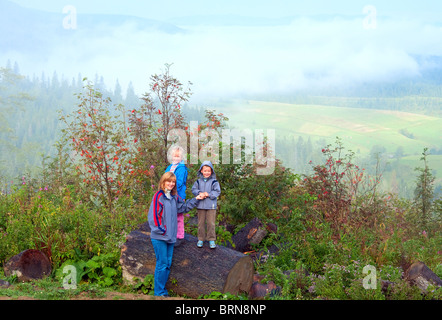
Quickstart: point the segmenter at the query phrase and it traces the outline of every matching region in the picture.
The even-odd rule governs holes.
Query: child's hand
[[[207,192],[200,192],[198,196],[201,197],[201,200],[206,198],[208,196]]]
[[[196,199],[199,200],[203,200],[205,198],[201,192],[197,197],[196,195]]]

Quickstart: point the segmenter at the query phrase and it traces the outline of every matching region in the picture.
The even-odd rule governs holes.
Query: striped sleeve
[[[162,222],[163,210],[163,204],[160,200],[162,193],[163,192],[159,191],[154,195],[153,204],[153,214],[155,226],[160,230],[163,234],[164,235],[166,231],[166,227],[164,224],[164,227]]]

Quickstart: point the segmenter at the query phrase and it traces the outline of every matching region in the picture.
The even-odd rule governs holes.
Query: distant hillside
[[[6,0],[0,0],[0,46],[3,52],[13,51],[26,52],[43,53],[51,49],[54,44],[63,43],[67,41],[76,34],[64,29],[63,22],[67,15],[62,13],[62,5],[60,8],[60,13],[53,13],[25,8]],[[129,16],[117,15],[81,14],[77,14],[77,32],[85,32],[89,36],[105,36],[108,29],[114,29],[126,25],[131,25],[135,27],[139,30],[161,32],[169,34],[174,34],[184,31],[173,24],[154,20]]]
[[[361,153],[368,153],[374,146],[379,145],[385,147],[387,152],[393,154],[398,147],[403,147],[406,155],[419,155],[424,147],[436,149],[442,149],[442,118],[423,115],[414,113],[377,109],[359,109],[318,105],[303,105],[274,102],[250,101],[236,101],[218,107],[227,113],[232,125],[241,128],[267,128],[276,130],[278,136],[304,136],[305,138],[334,140],[337,135],[344,139],[349,148],[355,151],[360,150]]]
[[[293,169],[298,173],[308,173],[311,168],[310,161],[316,164],[322,163],[321,149],[329,144],[334,145],[337,136],[341,139],[346,151],[354,151],[357,164],[365,167],[370,174],[374,174],[376,169],[377,157],[380,162],[380,169],[384,175],[383,187],[387,190],[396,192],[405,197],[412,197],[413,185],[416,175],[415,168],[422,165],[420,160],[422,151],[426,147],[432,152],[428,159],[435,176],[437,189],[442,189],[442,118],[407,112],[388,110],[338,107],[334,106],[289,104],[276,102],[251,101],[243,101],[237,100],[216,105],[217,110],[224,112],[229,119],[229,126],[240,129],[264,129],[264,135],[269,128],[275,130],[276,138],[276,157],[282,160],[284,165]]]

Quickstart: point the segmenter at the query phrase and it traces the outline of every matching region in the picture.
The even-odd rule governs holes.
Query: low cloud
[[[381,81],[393,81],[399,78],[420,75],[420,66],[413,57],[417,55],[442,55],[442,42],[435,40],[442,38],[442,28],[417,21],[378,19],[375,29],[364,28],[363,15],[359,18],[330,18],[321,20],[306,18],[295,18],[289,24],[269,26],[181,26],[183,32],[169,33],[153,29],[140,29],[138,24],[127,23],[117,27],[102,26],[91,30],[83,30],[78,19],[78,30],[66,30],[64,37],[56,36],[50,44],[48,55],[40,56],[30,52],[6,52],[2,54],[3,59],[17,60],[23,73],[40,75],[43,70],[49,76],[55,71],[66,78],[76,77],[79,73],[92,79],[98,74],[103,76],[108,86],[112,90],[117,78],[124,89],[131,80],[137,93],[141,94],[147,90],[150,75],[161,72],[165,63],[173,63],[172,73],[183,82],[192,81],[196,98],[220,97],[244,93],[280,93],[331,86],[342,86],[358,83]]]

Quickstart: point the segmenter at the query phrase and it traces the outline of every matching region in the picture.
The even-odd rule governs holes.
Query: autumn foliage
[[[378,172],[373,176],[368,175],[366,170],[353,163],[353,152],[349,151],[344,154],[345,148],[338,137],[335,146],[329,145],[322,149],[325,163],[313,165],[313,174],[305,177],[303,185],[309,193],[317,199],[314,209],[322,218],[331,223],[336,229],[340,229],[340,226],[348,224],[357,224],[362,222],[371,225],[373,222],[372,218],[377,217],[375,202],[379,201],[379,194],[377,191],[382,175]]]
[[[88,190],[92,198],[95,198],[107,206],[112,207],[113,200],[126,193],[132,187],[137,175],[134,165],[136,161],[135,144],[130,134],[130,128],[125,125],[123,106],[113,106],[109,98],[103,98],[101,93],[95,90],[91,84],[86,84],[84,93],[77,96],[80,102],[77,110],[72,114],[61,118],[65,122],[64,137],[72,149],[71,159],[74,164],[77,174],[82,177],[82,181]],[[111,112],[117,113],[111,117]]]
[[[70,150],[70,162],[74,165],[76,173],[93,201],[109,208],[113,208],[113,203],[121,197],[143,197],[150,194],[155,187],[155,183],[159,180],[160,172],[156,173],[156,168],[164,168],[168,165],[167,150],[170,144],[169,137],[169,132],[174,129],[185,129],[185,122],[181,110],[182,105],[187,101],[191,93],[190,88],[184,88],[183,84],[171,75],[169,71],[170,65],[166,65],[164,73],[152,76],[148,91],[142,97],[143,104],[139,107],[127,106],[113,104],[109,98],[105,98],[86,78],[83,92],[78,95],[78,109],[71,114],[59,118],[64,122],[63,137],[63,145]]]

